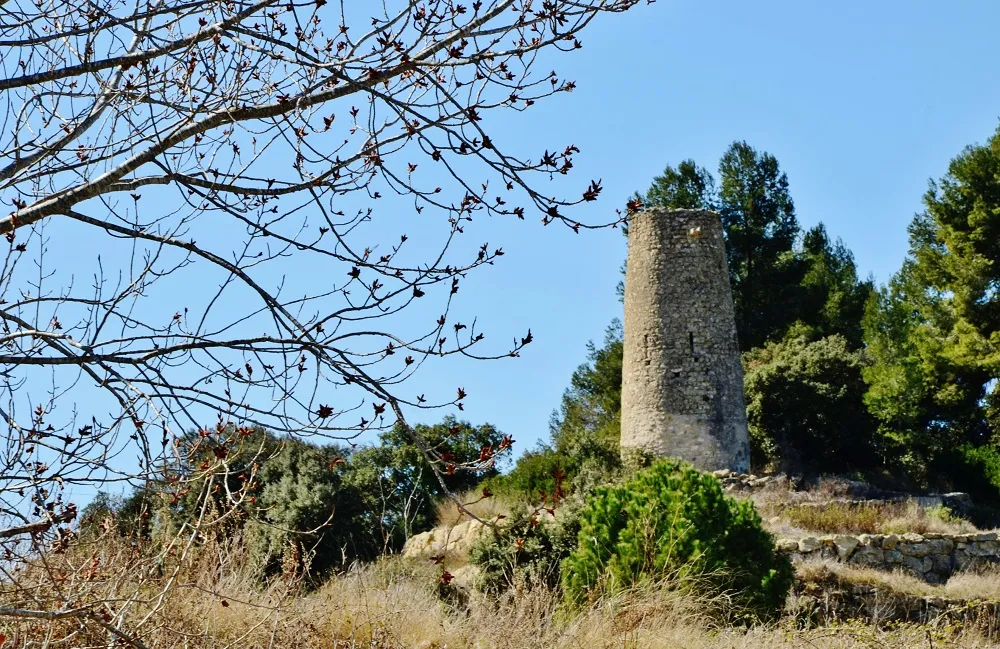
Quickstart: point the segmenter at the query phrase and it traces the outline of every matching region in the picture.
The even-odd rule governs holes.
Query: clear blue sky
[[[579,196],[592,178],[603,180],[601,199],[572,212],[575,219],[608,223],[633,191],[644,189],[663,167],[689,157],[713,170],[726,147],[738,138],[775,155],[787,173],[801,224],[806,228],[821,221],[854,252],[862,273],[883,282],[899,267],[907,248],[906,230],[931,177],[939,177],[963,146],[986,139],[1000,123],[999,57],[994,38],[1000,19],[1000,1],[945,3],[926,0],[831,3],[788,1],[659,1],[621,15],[600,16],[582,36],[583,50],[541,59],[535,72],[576,80],[577,90],[537,104],[528,113],[488,113],[481,124],[504,152],[537,159],[544,148],[560,150],[571,142],[581,149],[569,178],[556,177],[551,194]],[[433,423],[452,413],[477,424],[487,422],[514,436],[518,453],[548,437],[548,422],[575,368],[585,360],[587,341],[601,341],[606,327],[622,310],[615,292],[626,247],[619,230],[574,233],[563,227],[541,227],[537,213],[526,220],[478,218],[466,227],[465,250],[486,242],[507,252],[494,267],[477,270],[463,281],[451,322],[476,323],[493,351],[507,352],[511,340],[531,328],[535,340],[518,359],[479,363],[458,358],[432,359],[401,393],[451,396],[458,385],[468,392],[464,412],[410,412],[411,423]],[[55,220],[47,233],[65,272],[90,279],[95,245],[110,260],[116,251],[101,234]],[[141,306],[154,321],[163,321],[188,302],[195,288],[183,273],[172,286]],[[432,239],[436,231],[406,209],[379,209],[387,239],[396,228]],[[344,270],[306,267],[298,259],[281,269],[292,283],[326,282]],[[426,302],[413,315],[436,318],[440,302]],[[156,210],[151,190],[145,200]]]
[[[604,179],[601,201],[588,205],[590,221],[605,219],[634,190],[643,189],[664,166],[689,157],[714,170],[725,147],[738,138],[775,155],[787,174],[802,226],[822,221],[853,250],[863,275],[871,273],[882,283],[899,267],[907,248],[906,230],[931,177],[939,177],[963,146],[986,139],[1000,123],[1000,52],[996,47],[996,27],[1000,22],[1000,2],[990,1],[942,3],[926,0],[824,3],[811,1],[660,1],[619,16],[605,16],[583,34],[584,50],[541,63],[578,82],[578,90],[541,105],[501,133],[507,146],[533,151],[539,141],[579,145],[574,180],[582,185],[592,177]],[[587,340],[601,340],[606,325],[622,311],[614,291],[625,251],[623,238],[617,230],[583,234],[526,223],[479,226],[508,252],[501,263],[464,283],[462,310],[477,314],[491,335],[515,335],[530,326],[536,339],[520,359],[489,363],[441,363],[421,380],[461,381],[470,393],[463,416],[475,423],[487,421],[515,437],[519,451],[548,436],[547,425],[574,368],[584,360]]]

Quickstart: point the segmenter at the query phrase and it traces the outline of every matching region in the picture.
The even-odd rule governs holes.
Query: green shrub
[[[497,495],[512,501],[523,502],[537,502],[551,495],[556,493],[557,487],[561,487],[564,460],[552,449],[544,446],[535,450],[527,451],[518,459],[514,468],[509,473],[496,476],[487,480],[484,485]]]
[[[495,598],[512,589],[531,589],[539,586],[550,589],[558,589],[560,582],[560,564],[576,548],[579,529],[579,513],[582,503],[563,502],[556,507],[554,517],[544,510],[537,514],[528,511],[508,519],[507,524],[493,533],[482,534],[470,550],[470,561],[481,569],[477,585],[482,591]]]
[[[861,374],[866,362],[862,352],[853,351],[843,337],[836,335],[812,341],[805,337],[793,335],[778,343],[771,343],[743,355],[748,422],[751,439],[752,465],[759,467],[776,463],[786,472],[812,471],[817,473],[851,471],[873,467],[879,456],[875,420],[868,414],[864,401],[866,385]]]
[[[1000,448],[990,445],[976,447],[968,444],[960,447],[939,453],[932,462],[931,468],[934,473],[943,477],[947,486],[969,493],[978,504],[993,507],[1000,507]]]
[[[566,600],[577,607],[602,595],[670,577],[694,584],[706,594],[723,594],[731,598],[733,617],[755,620],[773,619],[781,610],[794,576],[788,560],[775,552],[772,537],[765,530],[751,502],[738,502],[724,495],[719,481],[680,461],[658,461],[623,484],[599,488],[589,497],[581,513],[577,549],[561,563],[562,584]]]

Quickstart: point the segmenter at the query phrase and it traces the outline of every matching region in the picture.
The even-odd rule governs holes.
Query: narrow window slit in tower
[[[693,332],[689,331],[689,343],[692,356],[695,352],[695,343],[694,336]]]

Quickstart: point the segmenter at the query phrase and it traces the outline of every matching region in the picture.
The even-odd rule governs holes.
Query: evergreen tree
[[[680,162],[676,169],[669,164],[660,176],[655,177],[645,196],[636,195],[645,206],[681,209],[716,209],[716,196],[715,181],[709,170],[698,166],[691,158]]]
[[[925,211],[915,217],[909,228],[910,249],[904,266],[870,304],[865,321],[865,340],[875,364],[864,375],[870,387],[865,399],[888,435],[920,454],[914,461],[928,462],[964,443],[980,447],[999,432],[995,426],[995,408],[998,401],[997,380],[1000,375],[1000,129],[985,145],[969,146],[950,163],[947,174],[937,183],[933,182],[924,197]]]
[[[572,478],[589,468],[603,474],[619,466],[620,456],[619,446],[621,431],[621,393],[623,354],[623,331],[621,321],[615,320],[607,329],[604,345],[598,349],[592,342],[588,346],[588,362],[581,365],[573,374],[570,385],[563,396],[560,412],[554,415],[550,424],[551,437],[557,454],[567,460],[566,473]]]
[[[435,506],[446,494],[436,475],[426,465],[421,451],[401,429],[395,428],[380,435],[378,444],[360,448],[354,452],[350,460],[352,475],[349,479],[367,494],[366,503],[370,511],[379,512],[377,526],[384,531],[387,548],[398,549],[408,536],[431,528],[435,523]],[[425,446],[448,458],[458,466],[475,464],[485,447],[499,448],[503,434],[490,424],[476,426],[449,416],[436,425],[417,424],[413,429]],[[496,464],[489,464],[474,470],[461,468],[447,472],[443,477],[448,489],[455,493],[462,493],[499,474]]]
[[[853,253],[839,239],[834,243],[830,241],[824,224],[820,223],[805,233],[799,258],[802,267],[802,278],[799,285],[796,314],[800,322],[807,327],[815,338],[840,334],[855,350],[862,346],[863,332],[862,322],[866,306],[874,289],[873,279],[859,281]]]
[[[731,617],[752,622],[778,618],[795,575],[788,559],[775,551],[772,539],[751,502],[739,501],[725,495],[719,481],[678,460],[660,460],[623,483],[602,486],[591,494],[579,514],[578,546],[561,564],[561,578],[565,599],[574,607],[591,602],[600,596],[624,591],[634,586],[667,579],[682,587],[686,582],[706,596],[726,595]]]
[[[620,467],[621,389],[623,354],[623,332],[621,322],[616,320],[607,329],[603,347],[588,343],[588,360],[574,371],[568,388],[563,395],[560,410],[554,413],[550,422],[550,443],[528,452],[519,458],[513,471],[491,482],[491,489],[511,497],[537,501],[543,493],[549,498],[563,488],[584,487],[603,481]]]
[[[837,472],[872,468],[878,464],[880,452],[873,419],[866,410],[863,400],[866,388],[861,374],[866,361],[862,351],[853,351],[844,337],[835,335],[813,341],[793,329],[785,340],[745,353],[743,359],[748,422],[751,440],[752,462],[755,469],[777,464],[784,471]]]
[[[781,171],[776,158],[767,152],[760,153],[745,142],[734,142],[721,158],[719,166],[720,183],[718,206],[726,237],[728,265],[732,284],[739,342],[741,350],[749,350],[771,340],[781,339],[788,326],[795,320],[797,290],[802,271],[793,250],[799,230],[786,174]]]
[[[862,332],[861,321],[873,284],[870,280],[860,283],[852,254],[841,241],[831,242],[822,223],[805,233],[800,250],[795,246],[801,234],[789,191],[787,177],[773,155],[755,150],[745,142],[734,142],[723,155],[719,165],[720,188],[711,173],[691,160],[682,161],[676,168],[668,165],[660,176],[656,176],[644,195],[634,195],[647,206],[719,210],[727,244],[727,258],[734,299],[740,348],[745,351],[782,338],[796,320],[807,326],[814,336],[842,335],[855,347],[861,346]]]

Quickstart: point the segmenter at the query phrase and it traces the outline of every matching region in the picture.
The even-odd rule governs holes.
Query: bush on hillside
[[[780,614],[794,575],[788,559],[775,552],[772,536],[765,531],[752,502],[739,502],[724,495],[719,481],[680,461],[666,460],[655,463],[623,484],[603,487],[592,493],[581,512],[577,549],[561,563],[562,585],[567,602],[577,607],[601,596],[669,578],[694,585],[707,595],[718,594],[731,598],[731,616],[746,620],[770,620]]]
[[[867,387],[861,375],[865,362],[862,352],[852,350],[845,338],[835,335],[813,341],[804,336],[794,335],[778,343],[771,343],[743,355],[748,422],[751,438],[752,463],[757,467],[777,464],[786,472],[834,473],[868,469],[875,465],[879,456],[875,421],[869,414],[863,400]]]
[[[282,437],[261,428],[233,429],[224,426],[212,431],[191,431],[182,442],[183,456],[164,471],[171,480],[148,484],[125,499],[101,493],[81,514],[81,532],[99,532],[110,524],[120,534],[156,539],[177,531],[207,512],[211,524],[202,526],[203,537],[232,538],[243,536],[254,575],[262,579],[292,568],[316,580],[355,561],[367,561],[401,549],[407,537],[434,527],[437,503],[445,492],[435,473],[427,465],[417,445],[398,427],[381,433],[377,444],[355,447],[316,444],[294,437]],[[499,475],[495,463],[478,461],[484,448],[498,448],[503,435],[489,424],[477,426],[447,416],[440,424],[413,427],[425,445],[453,458],[459,469],[442,477],[449,489],[457,492],[468,491],[485,479]],[[219,448],[225,448],[226,474],[206,481],[198,467],[217,461]]]
[[[505,521],[506,525],[490,533],[482,534],[470,550],[470,561],[481,569],[477,587],[495,599],[511,589],[529,590],[539,587],[557,590],[561,581],[560,564],[576,548],[579,529],[579,513],[582,503],[563,502],[552,510],[526,511]]]
[[[953,489],[969,493],[977,505],[1000,511],[1000,449],[992,445],[987,445],[976,447],[968,444],[939,454],[932,462],[931,469],[933,474],[940,477],[945,483],[936,486]]]
[[[543,446],[537,449],[525,452],[517,461],[513,470],[506,474],[496,476],[486,481],[485,486],[493,493],[508,500],[522,502],[538,502],[554,494],[561,488],[564,474],[564,458],[551,448]]]

